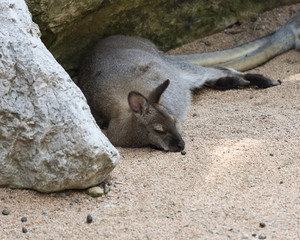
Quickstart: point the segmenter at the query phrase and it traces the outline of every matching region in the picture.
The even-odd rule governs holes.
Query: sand
[[[69,191],[52,194],[43,194],[29,190],[0,189],[0,211],[7,209],[10,215],[0,215],[0,239],[285,239],[300,239],[300,53],[292,50],[251,71],[265,75],[275,80],[280,79],[284,83],[280,86],[262,90],[250,88],[239,90],[219,91],[204,89],[195,92],[194,99],[188,118],[183,125],[183,137],[186,143],[186,156],[179,153],[166,153],[148,148],[136,149],[118,148],[121,156],[119,164],[113,172],[111,190],[107,195],[97,198],[92,198],[83,191]],[[174,51],[178,52],[194,52],[221,49],[234,46],[269,33],[275,30],[300,8],[300,4],[280,8],[264,14],[255,21],[236,26],[214,35],[194,42]],[[93,219],[92,223],[85,222],[89,213]],[[26,223],[21,221],[21,217],[27,217]],[[27,233],[22,233],[22,228],[26,228]]]

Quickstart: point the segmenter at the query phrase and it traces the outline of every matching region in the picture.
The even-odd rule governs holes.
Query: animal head
[[[128,95],[128,103],[136,118],[140,127],[141,128],[137,130],[140,136],[147,139],[146,140],[150,146],[166,151],[178,152],[184,149],[185,144],[181,137],[180,132],[180,125],[176,118],[172,115],[168,113],[167,109],[160,104],[159,103],[161,96],[170,84],[170,80],[167,80],[153,90],[147,98],[140,93],[135,91],[130,92]]]

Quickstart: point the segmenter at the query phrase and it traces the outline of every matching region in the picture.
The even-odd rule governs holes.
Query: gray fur
[[[184,143],[180,135],[180,123],[187,117],[192,97],[192,90],[203,86],[207,86],[223,90],[251,84],[264,88],[279,85],[281,82],[274,82],[269,79],[257,74],[246,74],[229,68],[219,67],[204,67],[192,64],[179,58],[165,55],[157,49],[155,45],[146,39],[124,36],[111,36],[98,42],[96,46],[90,51],[82,64],[79,79],[79,85],[86,97],[94,116],[101,127],[107,127],[107,136],[115,146],[134,147],[152,146],[167,151],[181,151],[184,147]],[[275,46],[281,45],[282,39],[270,42]],[[293,27],[292,29],[296,34],[299,42],[299,33]],[[266,40],[260,40],[260,43],[269,42],[269,35]],[[287,24],[295,24],[293,20]],[[298,42],[293,45],[299,46]]]

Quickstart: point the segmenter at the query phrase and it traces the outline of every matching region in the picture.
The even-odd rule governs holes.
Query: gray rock
[[[91,114],[85,99],[79,88],[73,83],[69,76],[57,62],[40,40],[38,26],[32,22],[31,17],[24,0],[0,0],[0,7],[0,132],[0,186],[6,186],[14,188],[29,188],[44,192],[60,191],[66,189],[82,189],[101,183],[117,164],[119,157],[118,152],[101,132]]]

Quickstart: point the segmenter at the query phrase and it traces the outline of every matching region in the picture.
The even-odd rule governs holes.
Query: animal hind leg
[[[281,84],[281,82],[280,80],[276,81],[272,81],[272,80],[260,74],[250,73],[246,74],[245,74],[244,78],[250,82],[250,85],[254,85],[258,87],[259,88],[266,88],[279,85]]]
[[[237,88],[240,86],[245,86],[250,84],[250,81],[245,80],[238,77],[232,76],[228,76],[230,77],[223,77],[218,79],[214,81],[207,82],[205,85],[205,86],[220,90],[227,90]]]
[[[248,85],[256,86],[259,88],[266,88],[279,85],[281,84],[281,81],[274,81],[260,74],[250,73],[243,73],[232,69],[226,68],[216,67],[218,68],[213,68],[213,71],[219,71],[219,74],[214,74],[215,77],[206,81],[205,86],[220,90],[226,90],[241,87],[250,86]],[[211,68],[210,71],[212,70]]]

